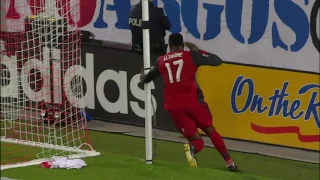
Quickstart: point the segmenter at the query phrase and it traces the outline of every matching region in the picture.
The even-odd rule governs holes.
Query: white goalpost
[[[79,158],[95,156],[101,154],[95,151],[90,141],[85,111],[83,82],[81,76],[81,45],[80,28],[77,23],[70,24],[70,17],[75,22],[80,20],[80,0],[70,1],[42,0],[19,1],[15,4],[10,1],[1,0],[1,30],[0,34],[1,44],[1,67],[0,72],[1,78],[0,83],[1,87],[0,106],[1,152],[1,170],[39,164],[44,161],[50,160],[53,156],[65,156],[71,158]]]
[[[152,114],[151,93],[151,87],[150,83],[148,83],[144,85],[146,95],[145,106],[145,134],[146,154],[146,163],[148,164],[152,164],[153,159],[152,140]],[[143,48],[144,68],[145,69],[144,73],[147,74],[149,70],[150,66],[150,38],[149,29],[147,29],[149,28],[143,29]],[[142,0],[142,18],[143,22],[149,22],[149,0]]]
[[[5,11],[4,10],[5,4],[3,0],[0,2],[1,3],[0,6],[0,17],[1,27],[0,31],[6,31],[6,30],[5,27],[6,29],[5,20]]]

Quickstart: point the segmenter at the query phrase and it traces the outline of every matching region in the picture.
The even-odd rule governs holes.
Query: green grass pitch
[[[197,155],[199,168],[195,169],[188,167],[184,155],[182,144],[163,141],[158,141],[156,150],[157,154],[152,165],[146,165],[144,161],[145,149],[144,139],[122,135],[91,131],[90,134],[94,147],[97,151],[101,152],[101,156],[90,158],[84,158],[88,166],[78,170],[54,169],[41,169],[40,166],[35,166],[5,170],[1,171],[1,176],[11,178],[22,180],[124,180],[207,180],[211,179],[224,180],[281,180],[318,180],[320,168],[318,164],[311,164],[245,153],[231,152],[232,157],[239,167],[241,171],[237,173],[231,173],[226,170],[224,162],[214,148],[205,148],[202,152]],[[11,152],[18,151],[19,146],[9,146]],[[2,146],[0,150],[4,150],[6,146]],[[27,154],[19,154],[23,157]],[[29,152],[35,154],[34,150]],[[16,153],[11,155],[18,156]]]

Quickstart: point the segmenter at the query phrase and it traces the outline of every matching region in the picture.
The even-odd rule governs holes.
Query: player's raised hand
[[[199,47],[196,45],[190,42],[186,42],[184,43],[186,47],[187,47],[192,51],[200,51]]]
[[[144,76],[144,70],[145,69],[141,68],[140,76],[140,80],[141,82]]]

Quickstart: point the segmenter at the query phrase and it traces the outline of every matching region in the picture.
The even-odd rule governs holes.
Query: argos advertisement
[[[173,32],[181,32],[187,40],[196,43],[203,49],[209,52],[215,53],[222,57],[224,61],[284,68],[289,69],[301,70],[311,72],[319,72],[319,54],[320,50],[319,43],[319,28],[320,24],[319,15],[319,0],[152,0],[157,7],[162,7],[170,20],[172,26],[167,35]],[[23,20],[27,15],[43,13],[58,17],[66,11],[71,12],[64,15],[68,20],[68,24],[72,26],[76,25],[81,28],[92,32],[96,35],[96,39],[100,40],[127,43],[131,43],[131,35],[128,20],[129,13],[131,6],[139,2],[139,0],[46,0],[40,1],[16,0],[5,0],[7,31],[23,30]],[[78,2],[80,6],[70,10]],[[78,8],[80,8],[80,13],[74,13]],[[21,29],[17,27],[21,23]]]
[[[211,110],[214,119],[213,122],[219,132],[225,137],[241,139],[273,144],[294,147],[319,151],[320,143],[320,92],[319,75],[282,71],[270,69],[249,67],[228,64],[224,64],[219,67],[201,67],[198,76],[198,80]],[[207,77],[213,77],[209,81]]]

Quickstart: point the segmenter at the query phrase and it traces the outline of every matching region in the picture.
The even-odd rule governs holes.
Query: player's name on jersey
[[[164,61],[171,59],[178,58],[182,58],[182,54],[184,53],[181,52],[179,53],[170,54],[165,56],[164,57]]]

